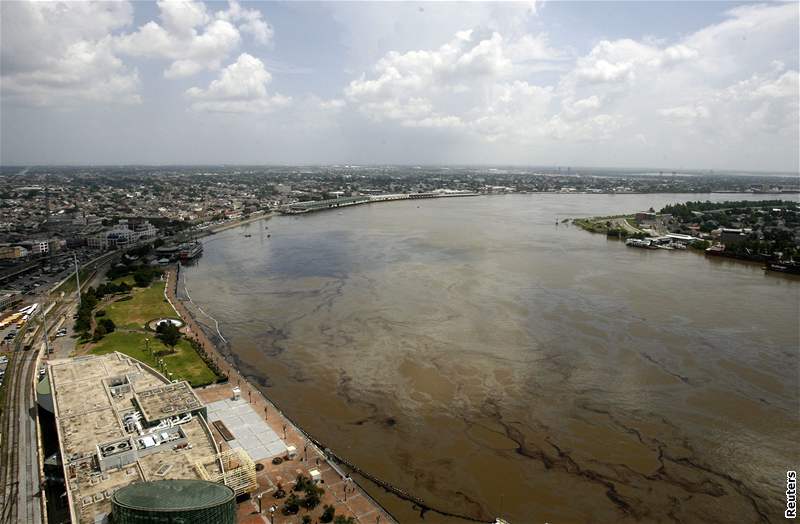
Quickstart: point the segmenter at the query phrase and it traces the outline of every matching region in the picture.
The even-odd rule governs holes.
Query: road
[[[627,231],[630,235],[630,233],[634,234],[643,232],[641,230],[634,227],[623,217],[621,218],[616,218],[611,221],[614,227],[620,227]]]

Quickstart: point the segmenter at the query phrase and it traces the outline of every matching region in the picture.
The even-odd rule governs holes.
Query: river
[[[696,252],[631,249],[618,241],[555,222],[564,218],[626,213],[688,200],[768,199],[760,195],[587,195],[535,194],[390,202],[255,222],[206,239],[203,257],[184,272],[194,301],[217,320],[241,370],[303,428],[364,469],[442,509],[483,519],[504,516],[514,524],[602,522],[778,522],[783,517],[786,470],[797,464],[800,279],[765,273],[759,265],[706,257]],[[413,506],[365,483],[365,487],[404,523],[423,521]],[[428,512],[424,522],[459,522]]]

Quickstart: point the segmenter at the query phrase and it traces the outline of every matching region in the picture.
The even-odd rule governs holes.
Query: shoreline
[[[197,235],[198,237],[202,236],[203,237],[210,236],[241,226],[262,220],[267,220],[276,215],[271,210],[270,212],[262,213],[256,216],[250,216],[250,217],[233,221],[216,226],[210,226],[199,231]]]
[[[219,387],[239,387],[241,391],[241,398],[249,401],[257,412],[264,413],[264,418],[268,425],[277,416],[285,435],[292,437],[284,439],[287,444],[293,441],[302,443],[302,447],[308,446],[311,455],[316,454],[318,466],[322,460],[340,477],[345,489],[349,483],[353,492],[350,497],[350,506],[346,494],[344,500],[338,499],[338,504],[347,507],[355,514],[351,507],[356,495],[361,495],[372,508],[370,513],[378,513],[381,522],[399,524],[398,520],[353,479],[346,481],[347,476],[329,455],[330,449],[322,450],[315,438],[304,431],[261,391],[242,375],[238,367],[232,362],[234,358],[228,342],[223,339],[226,350],[222,350],[203,329],[203,323],[195,318],[195,314],[186,305],[187,301],[178,296],[180,287],[180,269],[169,267],[165,272],[166,276],[165,297],[185,323],[186,337],[198,344],[220,370],[227,375],[229,382],[200,389]],[[195,307],[200,309],[194,302],[190,301]],[[295,444],[299,452],[301,446]],[[335,488],[330,491],[335,494]]]

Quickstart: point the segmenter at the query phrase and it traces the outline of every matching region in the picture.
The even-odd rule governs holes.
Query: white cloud
[[[217,15],[219,19],[231,21],[238,24],[238,28],[244,33],[251,35],[259,44],[267,44],[271,42],[274,32],[271,26],[264,20],[260,11],[244,9],[236,0],[229,0],[229,9],[225,11],[220,11]]]
[[[721,22],[673,41],[623,39],[598,41],[585,56],[573,58],[569,51],[552,48],[546,36],[481,30],[460,30],[441,46],[389,52],[379,58],[369,72],[362,74],[344,89],[349,103],[374,122],[393,123],[402,127],[434,127],[465,138],[471,136],[501,144],[578,143],[615,140],[630,147],[651,147],[667,139],[679,151],[695,150],[699,156],[726,147],[749,148],[754,142],[770,142],[776,134],[790,139],[798,134],[798,71],[786,71],[782,64],[772,65],[766,60],[798,55],[790,36],[798,34],[790,21],[797,18],[797,7],[778,4],[731,9]],[[534,75],[543,66],[552,73],[567,68],[549,85],[534,81]],[[730,67],[738,58],[744,32],[751,47],[745,53],[750,59]],[[712,61],[722,66],[707,67]]]
[[[223,69],[217,79],[212,81],[206,90],[195,86],[186,91],[187,97],[192,101],[191,108],[197,111],[233,113],[255,113],[268,112],[287,105],[291,102],[291,98],[278,94],[270,95],[267,90],[267,86],[271,81],[271,75],[266,69],[262,61],[244,52],[238,57],[237,61]]]
[[[129,24],[132,18],[132,7],[127,3],[97,3],[5,2],[0,5],[2,67],[0,81],[4,100],[13,100],[36,105],[73,105],[89,101],[96,102],[140,103],[141,99],[137,93],[139,85],[138,73],[126,65],[113,54],[109,33]]]
[[[691,123],[697,119],[706,119],[710,117],[710,112],[708,108],[702,105],[697,105],[693,106],[679,106],[661,109],[657,112],[663,116],[687,123]]]
[[[337,111],[343,109],[346,105],[346,101],[342,99],[337,99],[323,100],[319,99],[318,102],[319,106],[321,109]]]
[[[249,34],[259,43],[266,44],[272,39],[272,29],[263,19],[259,11],[244,9],[235,1],[231,1],[227,9],[211,15],[203,2],[189,1],[172,1],[160,0],[158,4],[161,22],[151,21],[143,25],[135,32],[118,37],[115,42],[118,51],[127,55],[166,59],[173,61],[163,74],[168,78],[187,77],[205,70],[218,70],[222,64],[242,43],[241,32]]]
[[[504,111],[519,113],[521,100],[525,115],[532,104],[538,107],[549,102],[549,91],[522,81],[506,81],[515,75],[515,70],[534,60],[547,60],[559,54],[547,46],[546,39],[528,35],[509,43],[497,32],[483,32],[476,30],[464,30],[458,32],[445,44],[434,50],[420,50],[403,53],[389,52],[374,65],[374,76],[362,75],[359,79],[353,80],[345,90],[345,96],[369,118],[375,121],[396,121],[405,127],[450,128],[482,133],[494,137],[498,137],[500,122],[505,120]]]

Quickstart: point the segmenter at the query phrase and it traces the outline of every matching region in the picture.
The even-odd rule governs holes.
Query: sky
[[[0,163],[6,165],[95,164],[459,164],[651,167],[798,172],[800,160],[798,62],[800,3],[664,2],[467,2],[231,2],[1,2],[0,7]]]

